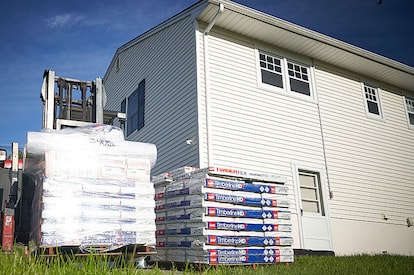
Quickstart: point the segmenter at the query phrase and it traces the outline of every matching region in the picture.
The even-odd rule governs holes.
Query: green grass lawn
[[[414,257],[387,255],[362,255],[358,256],[349,256],[343,257],[323,256],[317,257],[303,256],[295,258],[295,262],[289,264],[259,265],[255,267],[251,266],[208,266],[204,265],[202,268],[202,274],[255,275],[264,274],[366,274],[414,274]],[[107,257],[90,255],[85,257],[72,258],[74,257],[65,258],[61,256],[50,258],[41,257],[28,259],[23,253],[16,252],[15,254],[2,254],[0,257],[0,274],[90,274],[102,275],[105,274],[180,274],[201,274],[197,265],[188,265],[180,268],[174,267],[167,269],[156,266],[146,269],[140,269],[129,263],[121,259],[115,260],[109,260]]]

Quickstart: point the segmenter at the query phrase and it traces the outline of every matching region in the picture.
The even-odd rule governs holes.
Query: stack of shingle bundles
[[[151,181],[158,189],[162,189],[163,188],[172,182],[175,181],[188,178],[192,172],[199,170],[199,168],[189,166],[185,166],[167,172],[156,175],[152,177]]]
[[[84,248],[95,246],[109,250],[129,244],[151,245],[155,244],[155,203],[154,198],[155,190],[153,185],[150,181],[150,171],[156,157],[156,150],[154,145],[124,141],[102,133],[104,126],[99,126],[97,134],[93,131],[86,134],[83,130],[79,133],[75,130],[42,133],[31,133],[28,137],[28,148],[36,148],[36,142],[48,143],[48,138],[55,141],[61,136],[65,143],[53,145],[51,151],[44,145],[44,153],[29,151],[29,163],[38,170],[31,170],[29,165],[28,172],[39,175],[33,202],[33,214],[31,236],[38,247],[72,246]],[[95,142],[100,139],[99,145]]]
[[[157,261],[183,262],[213,264],[240,264],[263,263],[292,262],[293,256],[289,203],[287,196],[288,188],[284,185],[286,180],[282,177],[272,174],[236,169],[230,169],[215,167],[211,167],[191,172],[186,176],[167,184],[157,183],[156,188],[156,223],[157,254],[153,259]]]

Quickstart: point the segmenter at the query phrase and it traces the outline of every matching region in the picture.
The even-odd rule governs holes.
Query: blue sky
[[[44,69],[52,69],[60,76],[84,80],[93,80],[98,76],[103,77],[108,66],[117,48],[142,33],[197,2],[197,0],[76,0],[40,0],[36,1],[24,0],[1,1],[0,33],[1,37],[0,48],[0,147],[9,147],[13,140],[25,145],[27,131],[37,131],[41,130],[42,105],[39,95]],[[383,0],[381,5],[377,0],[237,0],[237,2],[324,34],[414,67],[414,0]]]

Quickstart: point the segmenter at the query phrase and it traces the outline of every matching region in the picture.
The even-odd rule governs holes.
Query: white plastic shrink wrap
[[[155,244],[155,202],[154,198],[155,190],[150,180],[151,167],[156,163],[157,154],[155,145],[146,143],[124,141],[121,129],[110,126],[97,125],[93,127],[87,127],[57,131],[37,132],[29,132],[27,136],[26,158],[25,171],[33,175],[36,180],[36,189],[33,201],[33,213],[31,238],[39,247],[74,246],[96,246],[118,247],[124,245],[134,244],[151,245]]]

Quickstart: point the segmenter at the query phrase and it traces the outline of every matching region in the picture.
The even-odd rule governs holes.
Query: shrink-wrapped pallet
[[[28,133],[26,172],[36,176],[37,180],[35,195],[33,201],[31,238],[38,247],[82,246],[104,246],[110,249],[131,244],[151,245],[155,243],[155,190],[153,185],[150,181],[150,171],[156,160],[156,150],[154,145],[124,141],[118,129],[108,126],[97,126],[90,128],[82,128],[77,130]],[[100,146],[90,141],[105,140]]]

